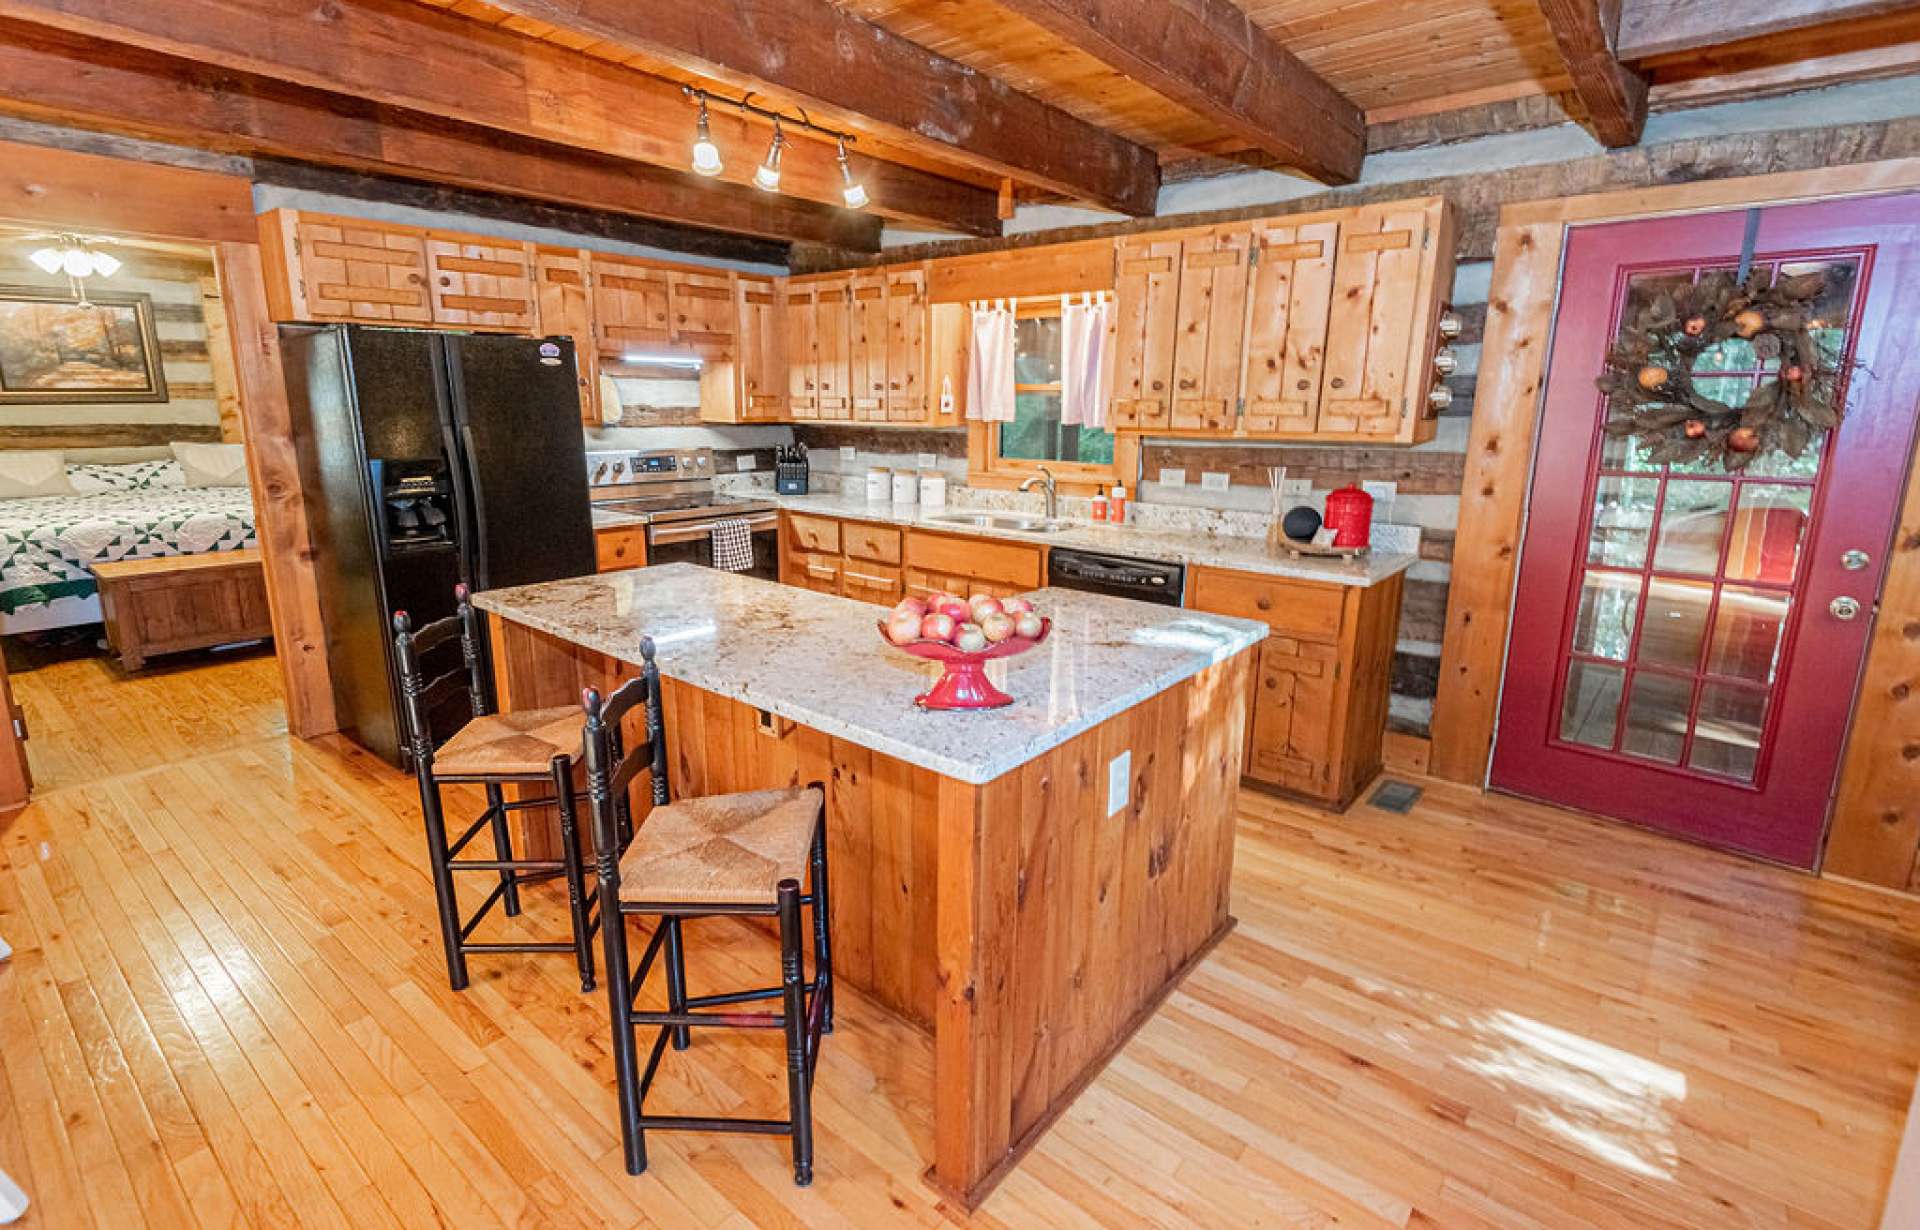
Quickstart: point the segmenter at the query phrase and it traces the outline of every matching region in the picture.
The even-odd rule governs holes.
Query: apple
[[[956,596],[946,591],[936,591],[927,595],[925,599],[920,601],[926,610],[938,610],[942,604],[956,600]]]
[[[892,612],[895,616],[910,614],[918,618],[922,617],[926,614],[927,608],[926,604],[917,599],[909,597],[904,599],[896,605]]]
[[[970,622],[962,625],[957,632],[954,641],[955,647],[964,652],[975,653],[985,649],[989,642],[980,625]]]
[[[980,620],[980,627],[987,640],[992,643],[1004,642],[1015,634],[1015,621],[1003,613],[996,612],[988,615]]]
[[[925,639],[947,642],[954,637],[957,627],[956,621],[951,615],[941,612],[927,614],[921,621],[919,627],[920,636]]]
[[[1043,629],[1043,623],[1041,617],[1029,610],[1018,615],[1015,619],[1015,627],[1016,633],[1019,637],[1030,640],[1039,637]]]
[[[922,617],[909,612],[896,612],[889,620],[886,627],[886,636],[894,645],[905,645],[919,639],[922,626]]]
[[[1001,601],[987,594],[976,594],[969,601],[970,612],[976,621],[986,614],[1001,613],[1004,609]]]
[[[1016,617],[1032,611],[1033,607],[1030,600],[1020,597],[1009,597],[1000,600],[1001,609],[1007,614]]]
[[[956,625],[972,619],[972,612],[968,604],[956,598],[950,597],[940,603],[929,608],[929,614],[936,613],[949,617]]]

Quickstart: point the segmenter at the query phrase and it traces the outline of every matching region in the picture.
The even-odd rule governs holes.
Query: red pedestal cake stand
[[[1034,638],[1013,637],[976,652],[967,652],[940,641],[921,640],[893,646],[915,656],[944,663],[943,673],[933,686],[914,698],[918,707],[931,710],[997,709],[1013,703],[1013,697],[995,687],[986,676],[985,665],[988,661],[1007,658],[1028,651],[1048,638],[1052,621],[1042,616],[1040,633]],[[881,620],[878,625],[884,640],[887,621]]]

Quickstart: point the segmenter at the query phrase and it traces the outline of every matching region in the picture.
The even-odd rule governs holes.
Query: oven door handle
[[[662,526],[649,526],[647,533],[649,544],[667,545],[694,541],[709,538],[716,519],[691,523],[674,523]],[[757,533],[776,529],[778,524],[778,512],[768,512],[743,518],[747,523],[751,532]]]

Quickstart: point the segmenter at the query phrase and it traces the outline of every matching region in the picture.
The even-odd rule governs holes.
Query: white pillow
[[[248,485],[244,448],[241,444],[204,444],[176,442],[170,445],[185,474],[185,486],[192,488],[219,487],[244,487]]]
[[[67,475],[64,452],[48,450],[0,451],[0,498],[20,498],[71,495],[75,493]]]
[[[67,470],[70,484],[76,493],[86,494],[118,490],[143,490],[158,487],[180,487],[185,485],[184,473],[178,460],[170,459],[121,464],[68,463]]]

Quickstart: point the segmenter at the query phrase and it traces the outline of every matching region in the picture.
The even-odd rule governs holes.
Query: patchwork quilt
[[[0,612],[10,614],[65,597],[88,597],[98,591],[90,568],[97,563],[238,549],[257,545],[250,491],[244,487],[149,487],[138,489],[100,491],[82,495],[0,500]]]

